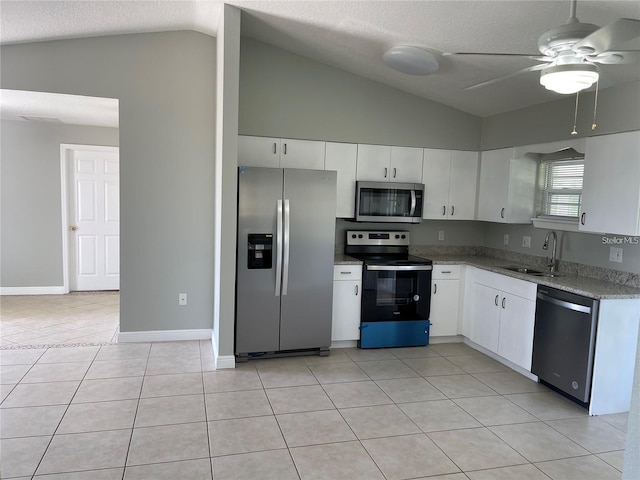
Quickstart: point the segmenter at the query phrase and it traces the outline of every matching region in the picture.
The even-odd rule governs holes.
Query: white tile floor
[[[233,370],[213,371],[210,342],[149,343],[40,349],[1,349],[2,399],[0,406],[1,477],[44,480],[283,479],[353,479],[510,480],[621,479],[627,414],[591,417],[567,400],[462,344],[380,350],[334,349],[329,357],[302,357],[250,361]]]
[[[66,295],[2,296],[0,300],[0,349],[70,345],[101,345],[116,343],[119,324],[119,292],[76,292]]]

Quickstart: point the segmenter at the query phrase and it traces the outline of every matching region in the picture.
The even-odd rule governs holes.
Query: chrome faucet
[[[556,257],[557,245],[557,236],[555,231],[551,231],[547,233],[544,242],[542,249],[548,250],[549,246],[549,241],[550,237],[553,237],[552,252],[550,261],[547,265],[552,273],[556,271],[557,265],[556,266],[557,261]]]

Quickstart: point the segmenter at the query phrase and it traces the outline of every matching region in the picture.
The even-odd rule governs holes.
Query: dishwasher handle
[[[573,303],[552,297],[540,292],[538,292],[536,297],[540,300],[565,308],[582,313],[591,314],[591,307]]]

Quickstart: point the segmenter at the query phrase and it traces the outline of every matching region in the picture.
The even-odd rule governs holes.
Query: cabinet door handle
[[[585,219],[586,213],[584,212],[581,214],[581,218],[580,222],[584,227],[585,223]]]
[[[447,206],[443,205],[443,211],[442,215],[445,216],[446,214],[446,207]]]
[[[349,271],[341,271],[340,274],[350,274],[353,272]]]
[[[283,154],[285,154],[286,156],[287,152],[287,144],[285,143],[283,147]]]
[[[384,172],[384,178],[387,178],[388,172],[388,168],[385,167]]]
[[[398,169],[394,167],[393,172],[393,178],[396,178],[397,170]]]
[[[355,296],[357,296],[359,292],[359,286],[357,285],[355,285]]]
[[[451,216],[455,215],[454,214],[454,207],[452,204],[451,209]]]
[[[434,283],[434,296],[437,292],[437,284]]]
[[[275,155],[277,152],[277,145],[275,141],[273,144],[273,154]]]
[[[494,301],[496,306],[498,306],[499,296],[500,295],[496,295],[495,298],[495,300]]]
[[[501,210],[500,216],[504,219],[505,218],[504,213],[505,213],[505,209],[504,206]]]
[[[446,271],[444,270],[440,272],[443,274],[450,274],[453,272],[448,270]]]
[[[506,301],[506,297],[503,297],[502,302],[502,308],[505,309]]]

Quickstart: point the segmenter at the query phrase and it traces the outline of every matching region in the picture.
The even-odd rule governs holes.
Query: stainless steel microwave
[[[358,181],[356,185],[356,202],[355,220],[361,222],[387,222],[410,223],[419,223],[422,219],[424,188],[424,184],[380,182]]]

